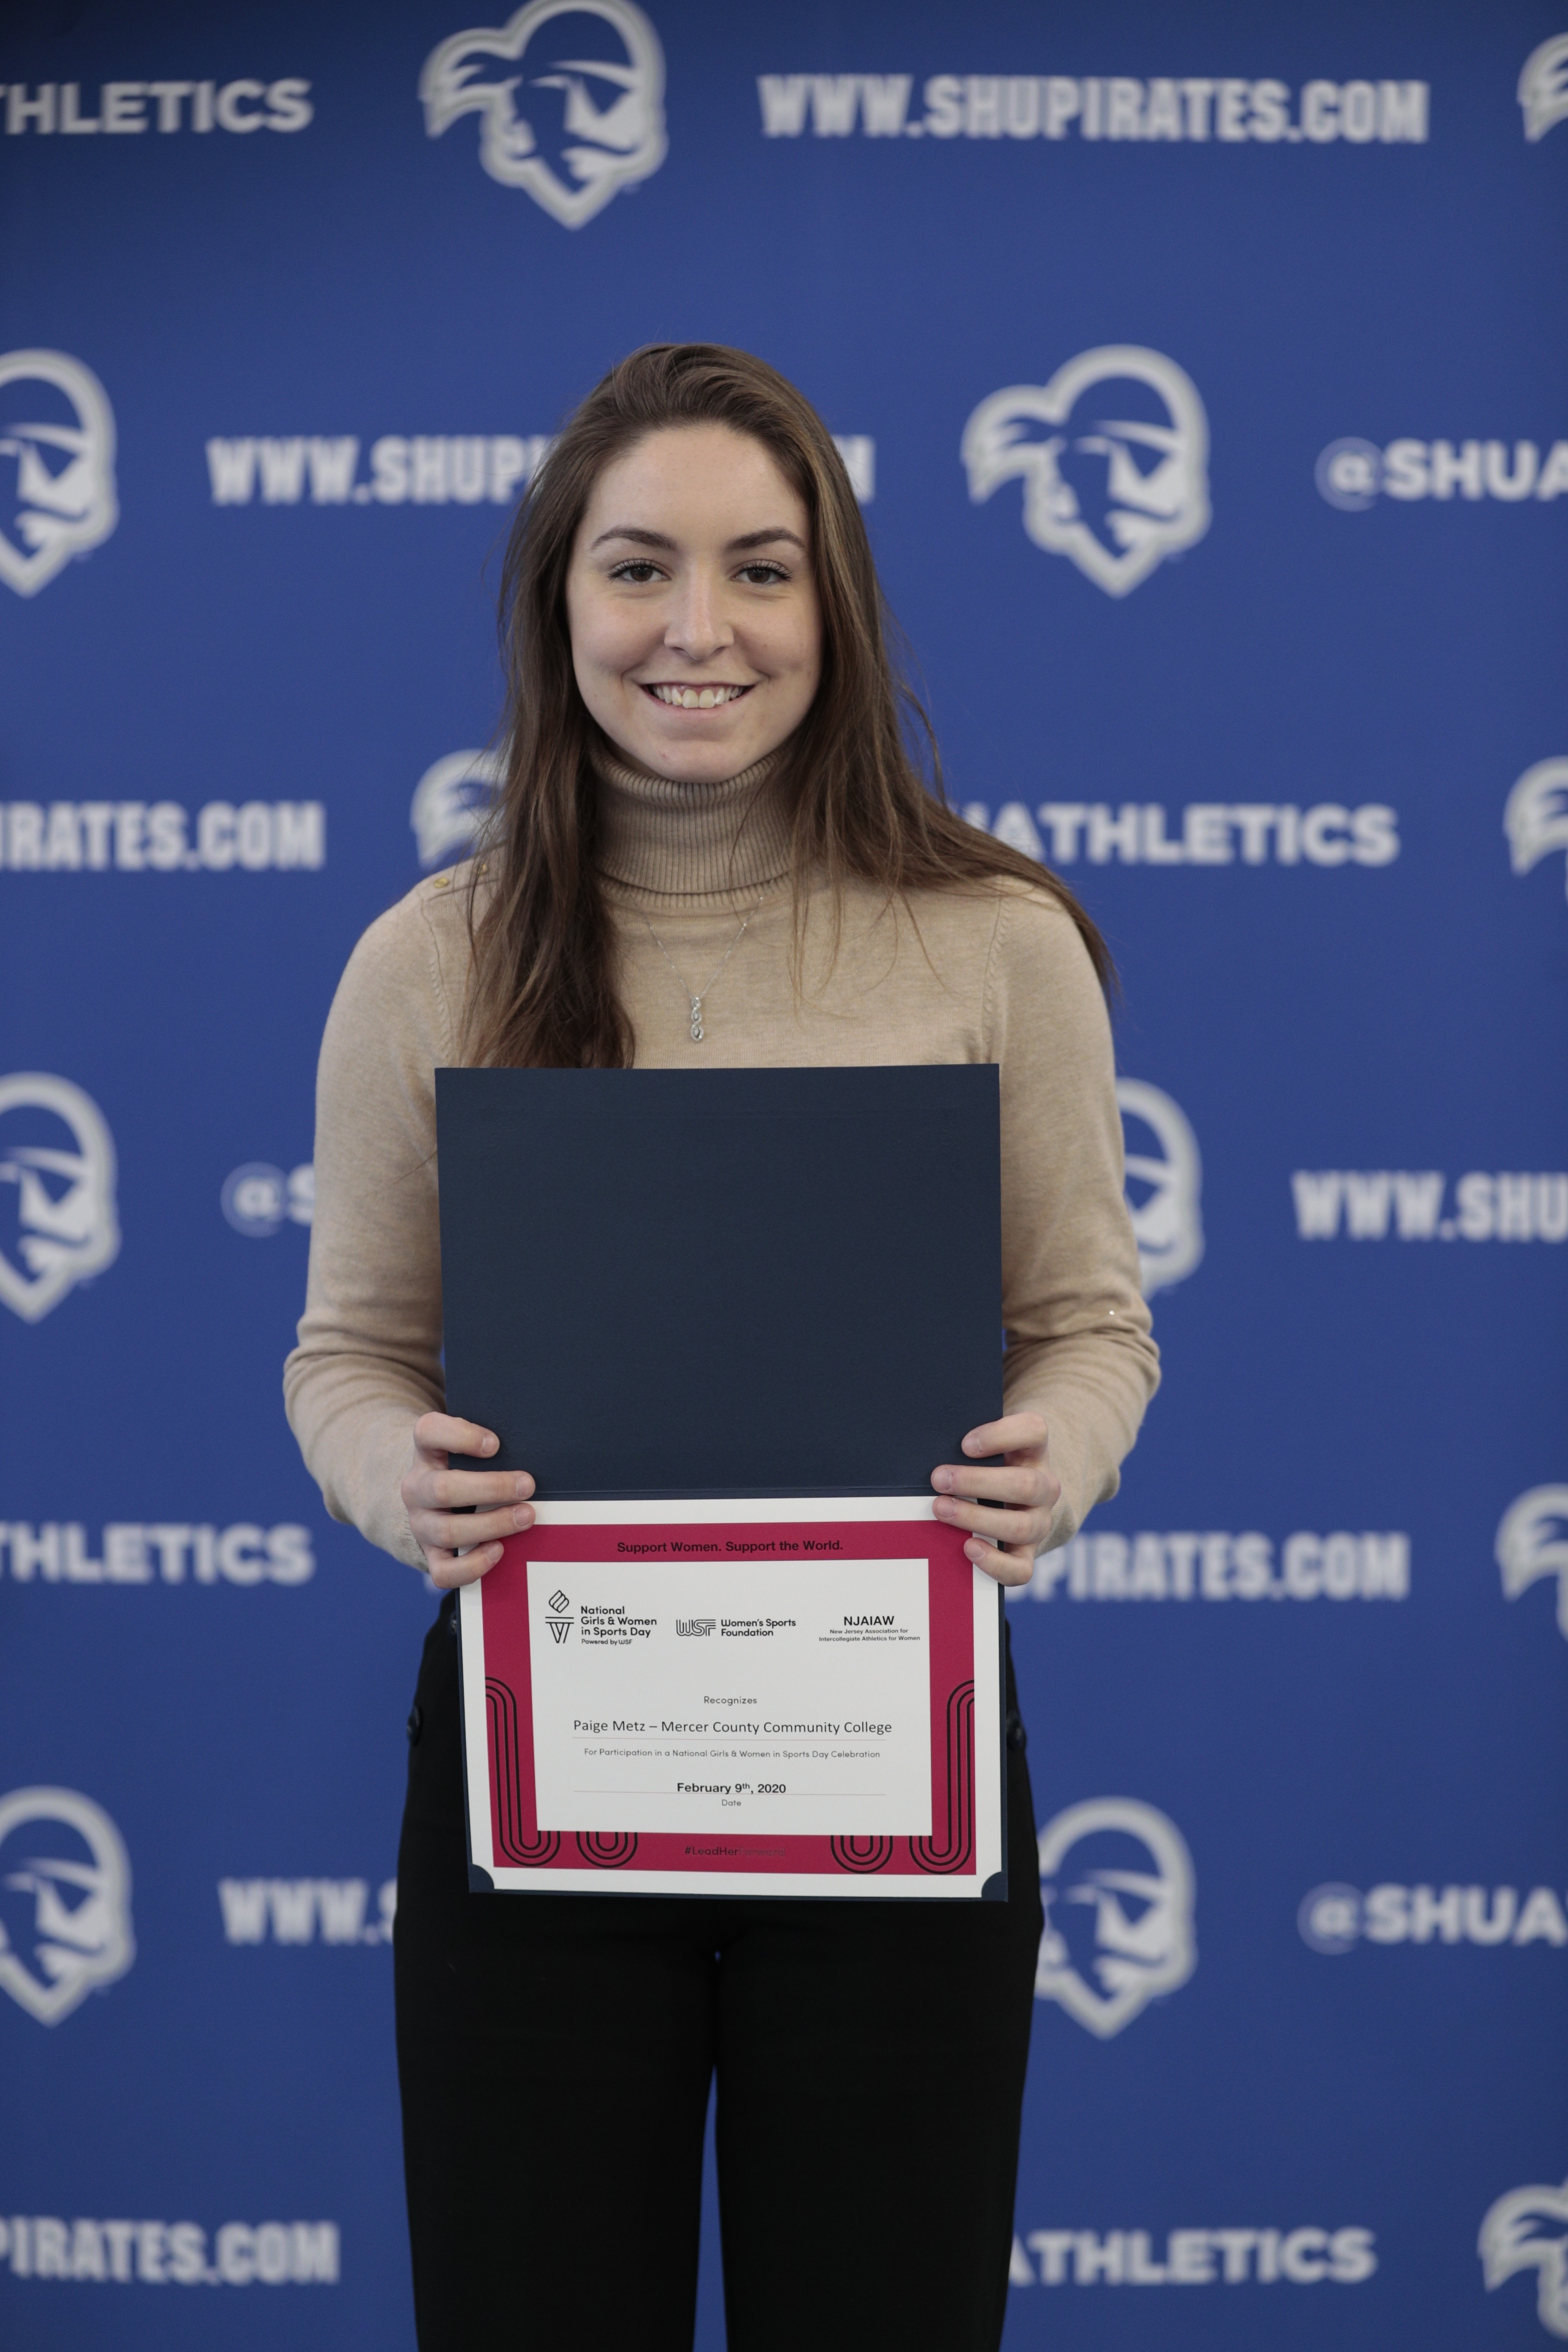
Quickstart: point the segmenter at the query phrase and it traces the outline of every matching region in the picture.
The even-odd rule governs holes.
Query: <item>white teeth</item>
[[[736,686],[721,686],[699,689],[692,688],[682,688],[660,684],[651,688],[656,698],[668,707],[691,709],[724,707],[741,697],[746,689]]]

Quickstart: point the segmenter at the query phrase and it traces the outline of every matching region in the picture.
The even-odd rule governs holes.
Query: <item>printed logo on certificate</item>
[[[964,1557],[963,1533],[933,1519],[930,1497],[889,1496],[799,1501],[543,1502],[533,1528],[510,1540],[499,1566],[460,1593],[461,1660],[471,1883],[476,1888],[947,1899],[1005,1898],[1000,1589]]]

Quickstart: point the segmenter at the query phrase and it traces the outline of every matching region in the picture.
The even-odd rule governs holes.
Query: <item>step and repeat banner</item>
[[[1034,1773],[1046,1913],[1006,2345],[1479,2347],[1568,2339],[1568,1437],[1562,1333],[1567,1230],[1568,740],[1562,648],[1568,483],[1562,245],[1568,178],[1568,13],[1555,1],[1125,5],[537,0],[489,25],[442,0],[338,5],[12,0],[0,40],[0,2338],[19,2349],[412,2344],[390,2020],[404,1727],[430,1592],[325,1514],[285,1429],[279,1391],[310,1238],[313,1062],[334,983],[362,928],[467,845],[493,772],[495,574],[510,509],[563,415],[618,355],[647,340],[717,339],[765,353],[815,399],[843,447],[966,815],[1062,872],[1109,932],[1126,985],[1118,1034],[1130,1194],[1168,1376],[1121,1491],[1009,1610]],[[721,2342],[710,2266],[699,2341]]]

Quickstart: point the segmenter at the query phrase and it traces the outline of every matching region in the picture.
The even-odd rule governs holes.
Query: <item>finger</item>
[[[964,1496],[979,1496],[996,1502],[1005,1502],[1026,1507],[1043,1501],[1049,1474],[1039,1465],[990,1467],[944,1465],[931,1474],[931,1484],[939,1494]]]
[[[533,1523],[533,1513],[528,1506],[464,1517],[418,1508],[408,1513],[409,1522],[417,1541],[450,1551],[492,1541],[503,1541]]]
[[[1034,1572],[1033,1554],[1022,1554],[1001,1549],[976,1538],[965,1544],[964,1551],[973,1563],[1005,1587],[1015,1587],[1028,1582]]]
[[[502,1558],[502,1548],[497,1544],[479,1547],[461,1555],[437,1547],[426,1547],[426,1556],[432,1581],[441,1590],[452,1590],[476,1581]]]
[[[970,1431],[962,1441],[963,1452],[973,1456],[1044,1449],[1049,1440],[1046,1423],[1037,1412],[1022,1412],[1005,1416]]]
[[[1003,1543],[1037,1544],[1043,1542],[1050,1526],[1050,1512],[1042,1507],[1021,1510],[1005,1510],[940,1497],[933,1503],[934,1515],[947,1523]]]
[[[415,1507],[441,1509],[475,1508],[524,1502],[532,1496],[535,1483],[528,1473],[479,1473],[436,1468],[415,1471],[405,1484]]]
[[[450,1451],[484,1457],[499,1451],[499,1438],[493,1433],[468,1421],[433,1412],[421,1416],[415,1425],[414,1437],[416,1446],[422,1451]]]

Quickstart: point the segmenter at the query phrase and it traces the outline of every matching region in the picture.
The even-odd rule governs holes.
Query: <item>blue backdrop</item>
[[[324,1515],[282,1423],[278,1376],[303,1293],[315,1049],[335,981],[362,927],[465,841],[497,710],[492,586],[510,503],[559,417],[624,351],[647,339],[716,338],[762,352],[803,385],[844,440],[892,601],[920,654],[954,796],[974,821],[1053,857],[1110,933],[1127,983],[1119,1039],[1133,1202],[1168,1375],[1120,1496],[1012,1607],[1049,1899],[1017,2212],[1007,2345],[1520,2346],[1568,2334],[1567,1454],[1562,1354],[1568,756],[1561,640],[1568,457],[1561,257],[1568,142],[1568,33],[1558,0],[1288,0],[820,6],[541,0],[487,29],[436,0],[335,7],[12,0],[0,54],[0,627],[4,627],[0,1303],[5,1349],[0,1752],[0,2336],[17,2347],[411,2345],[390,2026],[390,1939],[404,1730],[428,1591]],[[700,2340],[722,2341],[710,2258]]]

